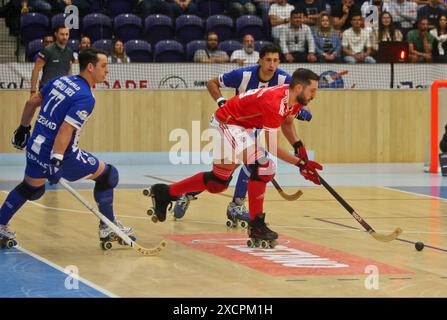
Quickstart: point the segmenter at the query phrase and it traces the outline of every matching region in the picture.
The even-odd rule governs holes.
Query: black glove
[[[31,125],[27,126],[27,127],[20,125],[14,132],[12,140],[12,145],[16,148],[22,150],[26,145],[30,137]]]
[[[441,140],[439,145],[440,149],[443,153],[446,153],[447,151],[447,126],[446,124],[445,129],[446,131],[443,136],[442,140]]]

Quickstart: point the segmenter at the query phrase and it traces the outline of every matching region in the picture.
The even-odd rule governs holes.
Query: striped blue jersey
[[[236,94],[247,91],[248,90],[260,88],[276,86],[276,85],[287,84],[290,82],[290,75],[278,67],[273,77],[269,81],[265,82],[261,82],[258,75],[260,66],[258,65],[236,69],[230,72],[219,75],[218,79],[221,87],[228,87],[236,89]]]
[[[64,76],[56,78],[47,83],[40,91],[43,99],[42,105],[34,127],[33,133],[27,145],[27,150],[32,151],[42,159],[48,159],[52,150],[57,134],[63,122],[67,122],[76,129],[64,155],[66,156],[78,150],[78,142],[82,128],[92,114],[95,104],[95,100],[90,87],[85,79],[78,75],[76,76]]]

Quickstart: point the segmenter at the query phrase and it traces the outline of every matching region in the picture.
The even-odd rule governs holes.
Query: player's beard
[[[301,92],[296,98],[297,102],[301,105],[305,106],[307,105],[309,101],[305,98],[303,92]]]

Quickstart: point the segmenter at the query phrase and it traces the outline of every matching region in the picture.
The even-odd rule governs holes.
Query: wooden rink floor
[[[192,202],[189,211],[182,220],[174,221],[170,214],[164,223],[153,224],[145,213],[152,201],[142,195],[142,188],[120,189],[115,190],[115,214],[124,225],[133,227],[139,244],[148,247],[155,245],[166,239],[169,245],[157,256],[149,257],[140,256],[131,249],[116,244],[110,252],[100,250],[97,235],[98,219],[65,190],[47,190],[46,195],[35,203],[28,202],[10,223],[16,233],[20,247],[60,267],[75,266],[79,272],[79,276],[114,296],[127,297],[447,297],[447,204],[445,200],[378,186],[345,187],[340,185],[334,187],[374,229],[381,232],[390,232],[400,226],[404,232],[398,239],[389,243],[378,242],[366,233],[361,231],[361,227],[323,187],[299,187],[304,193],[299,200],[291,202],[283,200],[273,187],[268,187],[265,198],[266,219],[272,229],[279,233],[279,246],[272,250],[248,249],[245,244],[246,232],[243,228],[229,229],[225,226],[227,205],[233,192],[233,187],[221,195],[201,194],[198,200]],[[91,189],[77,189],[87,200],[94,203]],[[417,252],[413,244],[422,240],[426,245],[423,251]],[[8,191],[0,191],[0,202],[4,201]],[[288,193],[296,192],[298,187],[284,187]]]

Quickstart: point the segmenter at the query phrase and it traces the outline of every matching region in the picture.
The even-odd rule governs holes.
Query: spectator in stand
[[[345,62],[350,63],[376,63],[375,59],[371,56],[372,50],[371,45],[370,36],[369,32],[365,30],[362,26],[363,20],[362,16],[360,12],[352,16],[351,23],[352,27],[346,30],[343,34],[342,42],[344,57]]]
[[[418,29],[412,30],[407,34],[407,38],[409,45],[409,54],[410,62],[432,62],[432,49],[434,38],[429,32],[429,23],[427,18],[422,18],[418,24]]]
[[[379,19],[379,25],[378,29],[374,29],[371,34],[371,43],[374,56],[377,53],[380,42],[395,41],[403,41],[403,36],[400,30],[396,28],[393,22],[393,19],[390,13],[385,11],[380,14]]]
[[[447,15],[445,13],[439,17],[438,22],[436,28],[431,30],[430,33],[435,39],[432,52],[433,54],[433,61],[437,63],[447,63]]]
[[[81,39],[81,41],[79,47],[79,51],[84,50],[82,49],[90,48],[91,46],[91,41],[89,37],[87,36],[83,36]],[[76,52],[74,52],[74,56],[77,63],[78,61],[78,53]]]
[[[227,9],[228,15],[234,19],[236,19],[242,15],[256,15],[256,6],[249,0],[227,0]]]
[[[173,18],[177,18],[181,15],[188,14],[197,14],[197,9],[196,5],[193,0],[173,0],[168,2],[169,5],[172,11],[172,14]]]
[[[229,62],[230,59],[228,55],[225,51],[218,50],[218,35],[214,32],[208,32],[206,39],[206,49],[200,49],[195,52],[193,60],[194,62],[207,63],[222,63]]]
[[[315,51],[318,62],[332,62],[332,63],[341,61],[341,51],[342,47],[339,33],[334,30],[328,13],[321,13],[317,21],[316,27],[313,34],[314,38],[315,46]]]
[[[121,40],[117,39],[118,40],[115,40],[113,45],[112,48],[110,56],[108,58],[108,62],[111,63],[130,63],[130,59],[126,54],[124,46],[124,44]]]
[[[44,48],[53,43],[54,41],[53,36],[51,35],[47,35],[43,37],[43,42],[42,40],[43,48]]]
[[[312,33],[310,27],[303,23],[304,19],[304,13],[302,9],[294,9],[290,15],[290,25],[282,31],[280,38],[280,46],[287,62],[291,63],[294,62],[316,62],[317,58],[315,54],[315,45]]]
[[[417,18],[417,4],[414,2],[406,0],[391,0],[389,12],[393,18],[393,20],[396,25],[401,31],[405,39],[407,34],[410,30],[414,29]]]
[[[276,0],[276,3],[272,4],[268,13],[271,26],[272,26],[272,37],[274,42],[277,43],[279,42],[279,38],[281,34],[282,30],[286,28],[289,22],[290,17],[290,13],[294,10],[294,6],[287,3],[287,0]]]
[[[381,0],[366,0],[368,1],[364,1],[361,7],[362,16],[365,17],[372,13],[370,7],[374,6],[377,7],[379,14],[385,11],[389,11],[389,4],[387,3],[385,3]]]
[[[346,30],[351,27],[352,16],[357,15],[362,13],[359,6],[355,5],[353,0],[343,0],[340,4],[334,6],[331,10],[331,15],[333,18],[333,24],[335,29],[342,32],[342,31]]]
[[[259,52],[255,50],[255,43],[254,45],[255,40],[253,36],[249,34],[248,34],[243,37],[243,49],[237,50],[234,51],[231,56],[230,61],[231,62],[237,63],[241,67],[247,64],[255,64],[258,62],[259,58]]]
[[[269,19],[269,12],[271,4],[275,3],[275,0],[252,0],[252,1],[255,5],[259,14],[263,20],[264,21],[268,21]]]
[[[438,1],[440,0],[431,0],[429,4],[419,9],[417,15],[417,20],[419,21],[423,18],[427,18],[429,23],[429,29],[431,29],[435,28],[439,17],[440,16],[446,12],[438,6],[440,2]]]
[[[52,5],[48,1],[42,0],[24,0],[26,1],[22,1],[22,8],[25,7],[25,12],[27,7],[29,11],[42,13],[48,16],[51,16],[52,9]]]
[[[326,6],[323,0],[297,0],[295,1],[291,1],[291,5],[292,4],[298,9],[303,10],[305,16],[304,19],[303,23],[313,28],[316,24],[319,14],[323,12],[326,12]]]

